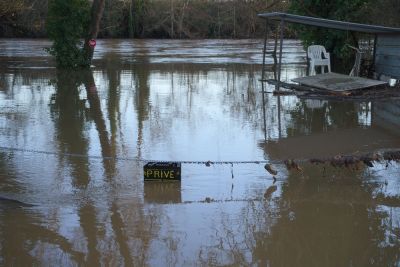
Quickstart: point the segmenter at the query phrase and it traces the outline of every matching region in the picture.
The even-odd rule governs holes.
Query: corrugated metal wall
[[[380,35],[378,37],[376,49],[375,60],[375,70],[379,75],[383,74],[389,76],[393,78],[400,79],[400,35]]]

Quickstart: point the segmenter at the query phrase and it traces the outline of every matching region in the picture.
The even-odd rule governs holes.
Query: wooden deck
[[[330,91],[338,92],[342,92],[356,90],[386,85],[386,82],[379,81],[365,78],[348,76],[346,75],[334,73],[330,73],[320,74],[314,76],[310,76],[298,78],[293,79],[292,81],[304,86]]]

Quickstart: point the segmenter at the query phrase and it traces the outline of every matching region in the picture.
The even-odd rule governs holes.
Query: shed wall
[[[400,35],[379,35],[377,41],[376,51],[375,58],[375,70],[379,75],[383,74],[400,80]]]

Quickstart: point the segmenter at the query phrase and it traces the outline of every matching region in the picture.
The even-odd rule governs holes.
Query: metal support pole
[[[276,58],[277,47],[278,41],[278,33],[276,29],[274,39],[274,48],[273,53]]]
[[[266,19],[265,33],[264,38],[263,55],[262,71],[262,75],[261,80],[263,83],[265,80],[265,69],[266,53],[267,47],[268,31],[268,19]]]
[[[378,37],[376,33],[374,36],[374,42],[373,55],[372,64],[370,65],[373,65],[369,67],[369,71],[368,72],[372,72],[372,75],[376,70],[375,64],[376,62],[376,51],[378,39]],[[370,73],[368,73],[369,76]],[[374,78],[376,78],[375,76]]]
[[[283,36],[284,24],[284,20],[282,17],[280,24],[280,50],[279,55],[278,78],[277,84],[276,86],[276,90],[279,91],[281,82],[281,72],[282,60],[283,42]]]
[[[276,80],[277,80],[277,54],[278,36],[278,26],[276,26],[274,37],[274,49],[272,55],[274,63],[273,66],[273,75],[274,73],[273,79]]]

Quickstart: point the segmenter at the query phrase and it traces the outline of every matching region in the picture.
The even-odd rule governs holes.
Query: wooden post
[[[262,75],[261,80],[263,83],[265,80],[265,65],[266,51],[267,47],[268,33],[268,19],[266,19],[265,33],[264,38],[263,55],[262,71]],[[263,89],[265,88],[263,87],[262,87]],[[264,94],[264,91],[263,92]]]
[[[374,44],[373,53],[372,66],[372,70],[376,71],[374,70],[376,70],[375,66],[376,60],[376,53],[378,38],[377,34],[375,34],[374,37]]]
[[[281,76],[282,57],[283,47],[283,36],[284,24],[284,20],[285,19],[281,18],[280,27],[280,47],[279,58],[278,77],[277,81],[276,90],[278,91],[280,90]]]

